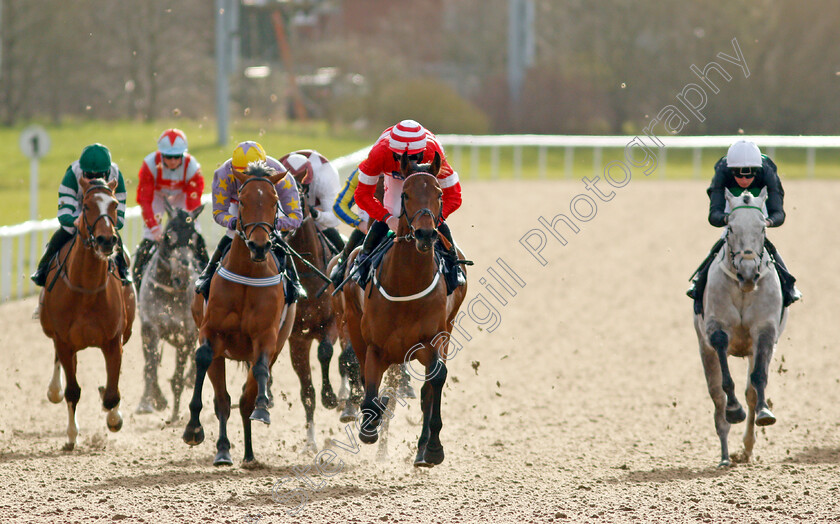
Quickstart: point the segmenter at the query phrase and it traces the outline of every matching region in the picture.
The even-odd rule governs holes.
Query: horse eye
[[[186,217],[185,221],[187,222],[185,223],[192,223],[192,217]]]

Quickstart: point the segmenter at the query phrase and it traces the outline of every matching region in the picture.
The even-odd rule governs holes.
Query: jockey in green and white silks
[[[61,226],[51,238],[39,263],[36,272],[30,277],[36,285],[44,286],[49,263],[65,243],[75,235],[76,229],[74,223],[82,211],[81,207],[84,196],[81,191],[79,181],[83,177],[90,179],[101,179],[106,182],[117,181],[115,196],[118,202],[116,229],[121,229],[124,225],[126,205],[126,191],[123,176],[117,165],[111,161],[111,154],[107,147],[97,142],[84,148],[79,159],[71,164],[66,171],[59,188],[57,217]],[[129,263],[122,242],[119,237],[119,253],[114,257],[120,278],[127,284],[131,281],[128,270]]]
[[[756,144],[750,141],[740,140],[731,145],[726,155],[715,164],[715,173],[707,193],[710,199],[709,223],[716,227],[726,227],[730,210],[724,194],[727,189],[736,196],[748,191],[757,196],[763,188],[767,189],[767,198],[762,210],[764,214],[767,228],[778,227],[784,223],[786,217],[784,209],[784,191],[774,162],[767,156],[762,154]],[[765,236],[765,247],[773,260],[779,276],[782,289],[784,308],[801,298],[801,294],[795,287],[795,278],[789,273],[785,264],[774,245]],[[687,295],[695,301],[695,313],[700,314],[702,310],[702,301],[710,264],[724,244],[725,232],[712,248],[709,254],[694,274],[691,288],[687,291]]]

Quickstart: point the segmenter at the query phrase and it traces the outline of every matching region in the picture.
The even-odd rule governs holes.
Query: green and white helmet
[[[95,143],[84,148],[79,160],[79,166],[84,173],[101,173],[109,171],[111,167],[111,154],[107,147],[99,143]]]
[[[726,155],[727,165],[730,168],[736,168],[745,167],[749,168],[762,166],[762,156],[758,147],[754,142],[745,140],[739,140],[730,146]]]

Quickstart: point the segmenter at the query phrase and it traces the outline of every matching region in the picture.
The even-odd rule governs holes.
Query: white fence
[[[491,179],[500,178],[502,168],[501,149],[512,149],[511,174],[514,179],[521,178],[523,162],[523,148],[535,149],[538,178],[547,178],[548,173],[559,170],[548,167],[548,149],[563,149],[563,170],[565,178],[573,178],[575,149],[592,149],[592,169],[597,176],[602,170],[601,160],[603,148],[625,148],[633,138],[625,136],[563,136],[529,135],[466,136],[460,135],[438,135],[439,141],[445,146],[450,162],[460,173],[461,178],[467,180],[480,178],[479,172],[488,172]],[[38,290],[29,279],[49,237],[58,227],[57,218],[39,221],[30,221],[12,226],[0,227],[0,302],[33,294]],[[665,145],[658,153],[657,173],[664,178],[667,167],[667,150],[672,149],[693,149],[694,176],[699,179],[702,169],[701,162],[703,149],[724,149],[743,136],[731,136],[668,136],[658,137]],[[776,147],[804,149],[806,154],[806,175],[812,178],[816,162],[816,150],[824,148],[840,148],[840,136],[751,136],[763,150],[773,158]],[[131,250],[136,246],[142,233],[142,220],[139,206],[127,209],[122,236],[126,247]],[[340,173],[345,177],[366,157],[368,147],[332,161]],[[212,220],[212,214],[208,208],[200,217],[199,223],[212,249],[222,230]],[[490,161],[486,169],[480,162],[481,149],[489,149]],[[468,164],[469,172],[460,171],[459,166]],[[210,195],[204,195],[203,200],[209,207]],[[651,145],[651,139],[643,136],[645,144]],[[465,162],[464,153],[469,152],[469,162]]]

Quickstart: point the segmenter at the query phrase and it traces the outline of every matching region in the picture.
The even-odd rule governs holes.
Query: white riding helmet
[[[761,153],[757,145],[753,142],[745,140],[739,140],[730,146],[726,156],[727,166],[730,168],[749,167],[762,167],[762,158]]]
[[[158,140],[158,151],[162,154],[168,156],[182,156],[187,151],[188,147],[186,135],[180,129],[171,128],[162,133]]]

